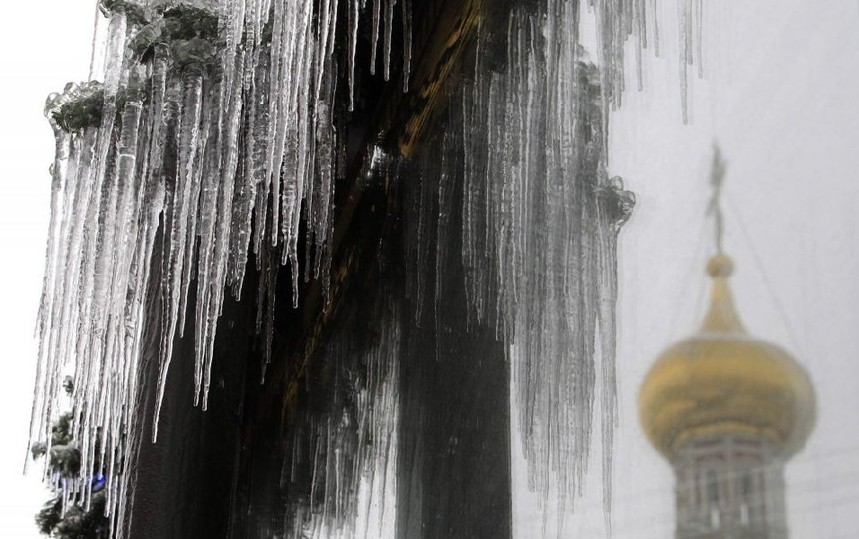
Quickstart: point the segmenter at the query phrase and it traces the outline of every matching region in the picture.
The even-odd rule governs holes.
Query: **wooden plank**
[[[395,122],[399,127],[397,131],[397,147],[402,156],[411,156],[419,145],[435,114],[443,108],[447,94],[445,87],[454,68],[459,61],[483,19],[483,9],[484,0],[461,0],[447,3],[449,8],[443,11],[436,29],[428,43],[418,70],[413,79],[414,91],[408,94],[405,105],[401,110],[400,122]]]
[[[381,138],[383,150],[395,155],[409,156],[414,152],[434,117],[445,104],[445,86],[482,20],[483,0],[447,0],[427,3],[427,11],[438,14],[436,25],[424,25],[419,42],[423,43],[410,83],[411,91],[405,94],[401,93],[402,81],[389,83],[388,92],[372,123],[379,127],[370,130],[363,146],[368,150],[360,153],[350,175],[350,190],[337,204],[339,210],[334,223],[332,250],[332,266],[327,304],[318,282],[310,283],[302,298],[303,328],[299,351],[283,366],[290,366],[285,370],[277,369],[275,376],[285,376],[286,387],[282,401],[282,416],[287,417],[289,408],[294,404],[301,383],[315,354],[324,339],[326,331],[336,313],[344,291],[353,279],[368,267],[373,258],[373,246],[384,234],[378,222],[383,216],[382,212],[393,203],[391,184],[385,183],[373,194],[364,185],[361,176],[371,173],[371,164],[365,161],[380,141],[377,132],[387,133]]]

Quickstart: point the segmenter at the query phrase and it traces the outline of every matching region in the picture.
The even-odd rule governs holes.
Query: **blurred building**
[[[813,427],[815,415],[815,399],[812,384],[805,370],[786,352],[777,345],[757,339],[746,332],[734,305],[728,283],[733,267],[731,259],[722,253],[717,239],[718,254],[709,260],[707,271],[712,280],[709,310],[698,332],[668,348],[657,360],[646,377],[639,396],[640,419],[647,436],[655,447],[671,464],[676,478],[676,539],[783,539],[789,536],[784,475],[785,462],[803,447]]]

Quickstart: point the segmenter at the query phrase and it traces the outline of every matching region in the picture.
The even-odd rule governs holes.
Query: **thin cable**
[[[794,329],[784,306],[778,298],[773,285],[765,269],[761,258],[739,210],[732,197],[727,197],[728,204],[744,237],[750,248],[752,254],[752,258],[763,279],[767,291],[778,313],[781,318],[790,340],[795,348],[803,358],[808,358],[807,351],[800,342]]]
[[[701,275],[700,265],[701,255],[704,248],[704,242],[702,241],[705,236],[706,220],[701,220],[696,237],[696,249],[692,258],[684,275],[681,290],[682,298],[686,298],[692,295],[696,298],[693,303],[693,316],[699,315],[704,296],[702,287],[696,287],[693,294],[689,294],[694,276]],[[669,327],[673,335],[679,333],[678,325],[681,317],[685,316],[682,304],[680,308],[675,311]],[[682,328],[684,332],[692,328]],[[681,299],[682,303],[686,302]]]

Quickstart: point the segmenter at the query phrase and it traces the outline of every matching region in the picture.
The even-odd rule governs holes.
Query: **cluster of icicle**
[[[607,119],[608,111],[621,105],[622,95],[626,88],[626,69],[625,48],[628,41],[632,39],[636,70],[635,77],[638,91],[644,90],[643,62],[642,52],[650,47],[658,57],[660,53],[660,29],[658,12],[661,5],[660,0],[587,0],[593,9],[596,20],[596,29],[603,96],[604,123]],[[703,0],[675,0],[679,26],[678,31],[678,45],[681,110],[684,123],[688,120],[689,67],[696,63],[698,78],[703,77],[703,47],[704,7]],[[571,6],[578,13],[578,5],[581,0],[548,0],[550,10],[563,9],[559,6]]]
[[[573,2],[549,2],[548,13],[514,10],[508,19],[506,68],[499,72],[478,57],[474,77],[455,93],[442,136],[427,146],[420,160],[421,201],[416,208],[418,242],[429,243],[412,249],[416,267],[428,276],[415,278],[417,295],[434,289],[436,304],[445,300],[439,276],[447,251],[450,234],[461,234],[466,283],[473,319],[479,324],[494,324],[498,334],[508,344],[517,416],[529,469],[530,488],[539,493],[544,504],[553,498],[561,510],[581,486],[588,460],[597,387],[603,400],[596,407],[602,414],[604,498],[608,509],[611,497],[611,446],[616,413],[615,354],[616,253],[618,232],[633,208],[633,195],[623,190],[621,180],[606,176],[601,81],[599,70],[586,59],[573,31],[579,7]],[[461,204],[462,224],[460,231],[450,227],[450,204]],[[462,181],[462,202],[453,197],[456,181]],[[438,205],[438,217],[426,213]],[[436,260],[436,268],[426,266],[431,257]],[[436,219],[437,229],[427,228]]]
[[[325,411],[320,414],[308,414],[292,424],[287,443],[289,465],[284,471],[279,485],[286,485],[287,512],[276,506],[268,509],[273,512],[272,523],[284,518],[283,529],[292,529],[292,537],[305,537],[309,539],[334,539],[395,537],[396,522],[399,402],[399,363],[403,341],[399,303],[384,288],[376,292],[375,307],[359,310],[357,315],[326,344],[318,362],[322,375],[311,375],[309,399],[319,401],[314,408]],[[372,313],[374,333],[370,338],[365,326],[353,327],[364,323],[368,311]],[[276,536],[276,530],[260,530],[254,537]]]
[[[102,0],[108,23],[103,81],[74,85],[49,100],[46,111],[56,135],[47,261],[39,319],[39,368],[30,439],[49,441],[65,374],[73,374],[74,430],[83,457],[79,483],[69,488],[78,499],[89,500],[92,477],[107,474],[108,508],[115,522],[122,522],[131,474],[121,473],[140,434],[135,427],[144,335],[155,326],[160,340],[158,398],[163,395],[174,340],[191,324],[195,332],[196,401],[205,407],[216,329],[227,289],[239,296],[251,251],[264,266],[275,245],[291,269],[294,289],[299,286],[299,241],[306,241],[304,272],[327,283],[337,149],[344,144],[333,125],[340,58],[345,55],[348,101],[351,106],[360,18],[370,16],[371,71],[375,71],[379,54],[385,79],[391,74],[395,0]],[[624,44],[630,37],[646,48],[655,0],[589,0],[597,15],[601,76],[576,63],[581,0],[544,0],[513,11],[508,29],[508,67],[503,73],[479,68],[474,81],[465,85],[454,106],[462,122],[445,144],[460,153],[464,169],[464,260],[475,317],[497,322],[499,334],[509,342],[533,487],[547,493],[554,473],[564,493],[583,474],[589,442],[596,377],[603,379],[605,452],[609,453],[614,400],[614,241],[623,212],[610,208],[615,187],[601,174],[604,132],[594,114],[619,105],[624,83]],[[678,0],[681,14],[681,74],[700,52],[701,0]],[[410,62],[410,0],[400,0],[406,85]],[[442,207],[454,203],[449,185],[441,182]],[[600,376],[594,357],[597,332],[603,357]],[[160,311],[160,321],[146,318]]]
[[[437,176],[439,202],[450,195],[448,166],[463,167],[463,259],[471,304],[478,320],[493,321],[509,346],[517,420],[528,465],[530,486],[545,505],[552,501],[560,514],[581,488],[588,464],[596,408],[600,416],[604,505],[607,525],[610,530],[613,439],[617,416],[615,352],[616,348],[617,236],[635,204],[632,194],[623,190],[621,179],[607,176],[608,112],[620,106],[627,79],[626,44],[632,39],[638,89],[643,89],[642,52],[650,47],[659,55],[658,3],[654,0],[587,0],[596,20],[598,68],[589,62],[578,42],[584,0],[547,0],[511,10],[504,40],[479,39],[477,47],[500,41],[507,44],[506,68],[500,73],[478,53],[474,80],[459,91],[460,104],[453,106],[442,153],[459,157],[432,160],[431,174]],[[704,10],[701,0],[677,0],[682,120],[687,121],[688,69],[696,62],[701,77]]]
[[[338,23],[338,0],[311,2],[280,0],[163,1],[104,0],[100,5],[108,20],[103,81],[68,86],[63,94],[50,96],[46,111],[56,136],[47,260],[38,326],[41,347],[30,440],[50,440],[51,426],[61,412],[57,404],[64,375],[73,373],[74,431],[82,455],[81,482],[73,488],[81,500],[89,500],[91,477],[107,474],[108,510],[121,522],[131,474],[120,474],[130,447],[139,442],[135,422],[144,331],[156,325],[161,339],[158,399],[162,399],[174,340],[191,322],[195,330],[197,402],[206,405],[215,332],[228,286],[239,296],[251,244],[259,260],[277,245],[298,287],[298,251],[300,222],[306,219],[308,254],[305,275],[328,274],[337,133],[332,123],[336,81],[335,38],[344,24],[348,30],[349,73],[354,67],[359,14],[372,12],[374,70],[380,47],[385,77],[389,76],[395,0],[348,0],[349,20]],[[160,302],[161,320],[147,320],[151,302]],[[410,20],[409,0],[401,1],[402,20]],[[192,282],[196,282],[196,294],[188,294]]]
[[[242,471],[249,486],[235,491],[231,520],[234,536],[243,538],[286,537],[313,539],[383,538],[395,536],[398,479],[397,474],[399,447],[399,364],[405,340],[399,299],[392,291],[383,285],[361,296],[339,320],[303,379],[300,401],[289,412],[289,428],[282,432],[279,419],[253,433],[253,443],[267,448],[254,454],[253,465]]]

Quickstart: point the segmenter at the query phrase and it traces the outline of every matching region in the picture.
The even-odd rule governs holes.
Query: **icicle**
[[[192,169],[190,200],[187,217],[187,236],[185,240],[185,251],[183,263],[183,274],[181,278],[181,294],[178,313],[179,319],[178,325],[180,337],[184,336],[188,311],[188,297],[195,265],[195,259],[194,255],[197,244],[199,222],[200,203],[205,166],[203,166],[203,149],[207,148],[214,117],[214,109],[213,99],[205,99],[204,85],[199,85],[201,106],[190,109],[193,118],[182,117],[186,125],[194,125],[195,117],[198,122],[197,148]],[[196,74],[192,74],[190,78],[193,86],[195,99],[197,86]]]
[[[257,256],[258,269],[264,249],[264,243],[267,236],[267,222],[270,191],[269,177],[266,166],[268,162],[269,146],[273,142],[266,137],[271,131],[270,108],[271,107],[269,69],[270,54],[260,53],[255,81],[255,95],[258,95],[251,110],[255,110],[254,119],[255,125],[248,135],[249,160],[252,164],[253,170],[253,180],[257,190],[254,215],[254,252]]]
[[[412,42],[412,17],[411,0],[402,0],[403,41],[403,93],[408,92],[411,66]]]
[[[378,44],[380,31],[381,17],[381,5],[384,0],[373,0],[373,15],[372,24],[371,47],[370,74],[375,75],[376,71]]]
[[[287,513],[283,528],[296,530],[304,536],[315,539],[393,537],[395,532],[396,474],[398,443],[398,396],[399,358],[402,353],[401,318],[399,304],[385,286],[371,293],[371,303],[361,309],[351,309],[341,329],[324,347],[320,360],[330,367],[325,373],[309,374],[308,385],[325,384],[328,397],[312,410],[303,410],[287,437],[286,459],[293,465],[284,478],[288,485],[286,500]],[[378,334],[371,344],[365,343],[360,330],[365,327],[368,308]],[[282,511],[282,505],[278,504],[276,511]]]
[[[58,417],[64,374],[74,369],[73,428],[84,462],[78,478],[53,477],[67,503],[90,500],[92,474],[107,472],[109,508],[120,535],[126,501],[134,492],[130,469],[141,437],[138,424],[144,335],[161,330],[157,399],[163,399],[176,336],[194,323],[195,399],[205,407],[209,389],[215,338],[228,284],[240,296],[251,242],[261,272],[258,329],[270,358],[274,324],[276,284],[280,263],[289,264],[296,306],[302,262],[306,276],[318,277],[327,302],[334,215],[334,186],[348,137],[333,126],[342,105],[355,106],[356,57],[363,24],[369,29],[370,73],[375,75],[380,44],[384,79],[391,78],[396,0],[318,0],[242,0],[167,2],[110,2],[102,81],[70,86],[47,107],[56,139],[45,272],[38,319],[39,363],[30,441],[50,440],[51,425]],[[585,131],[621,101],[625,70],[624,43],[632,38],[642,86],[640,50],[659,42],[654,0],[589,0],[596,14],[601,75],[583,61],[578,46],[579,0],[542,0],[511,15],[505,41],[482,32],[477,41],[475,75],[451,101],[451,127],[442,144],[445,155],[424,164],[444,169],[437,181],[422,184],[414,268],[428,272],[434,246],[438,269],[448,255],[430,243],[461,234],[471,323],[489,323],[510,345],[523,426],[533,443],[526,449],[536,489],[546,491],[552,468],[563,486],[575,485],[585,469],[595,380],[610,388],[614,385],[611,308],[616,296],[610,213],[593,194],[610,190],[595,172],[604,162],[605,128]],[[388,352],[376,351],[367,360],[385,366],[355,387],[347,364],[338,375],[338,395],[357,394],[362,406],[353,414],[331,415],[305,428],[319,438],[317,480],[326,508],[306,508],[293,526],[333,535],[359,529],[372,536],[374,526],[344,523],[356,490],[376,501],[392,480],[377,478],[369,485],[354,478],[375,459],[373,475],[384,469],[382,449],[362,449],[355,463],[346,458],[356,427],[365,441],[385,439],[390,453],[394,400],[387,386]],[[704,3],[700,0],[679,0],[682,105],[686,116],[689,66],[696,62],[702,74]],[[412,66],[412,0],[401,0],[402,88],[408,91]],[[453,231],[447,213],[462,168],[462,229]],[[487,68],[489,44],[508,42],[508,69]],[[379,346],[398,347],[394,321]],[[413,276],[417,295],[433,284],[430,276]],[[593,340],[601,334],[602,365],[593,362]],[[441,212],[436,230],[427,225],[435,204]],[[189,306],[191,282],[196,282],[196,305]],[[308,247],[299,261],[299,234]],[[612,431],[602,431],[608,447]]]
[[[287,54],[290,40],[285,34],[296,34],[294,8],[290,7],[290,12],[285,12],[285,0],[273,0],[273,27],[270,48],[271,52],[270,67],[270,98],[268,117],[270,122],[267,137],[268,150],[266,167],[265,193],[270,192],[272,200],[270,242],[274,246],[278,243],[280,208],[280,187],[286,131],[284,123],[288,117],[284,111],[289,90],[283,86],[288,78],[286,71],[289,67]],[[267,205],[267,199],[262,202]]]
[[[31,410],[29,451],[36,442],[45,439],[46,454],[50,454],[51,444],[49,426],[53,418],[51,407],[62,365],[62,360],[54,342],[62,329],[60,325],[65,301],[61,285],[65,280],[59,271],[67,262],[71,263],[62,242],[68,239],[70,233],[69,228],[74,216],[71,212],[76,192],[76,175],[80,149],[79,137],[70,136],[62,129],[55,115],[60,112],[68,94],[72,93],[74,86],[70,84],[66,88],[66,95],[51,94],[46,103],[45,114],[51,124],[55,137],[55,159],[51,169],[52,178],[51,191],[51,214],[49,223],[44,278],[36,331],[39,341],[35,396]]]
[[[385,0],[385,19],[383,51],[383,66],[384,80],[390,80],[390,67],[392,43],[394,8],[397,0]]]
[[[187,288],[190,284],[185,276],[191,259],[187,255],[193,252],[194,237],[189,233],[189,226],[197,211],[197,201],[193,195],[199,196],[199,188],[195,186],[198,147],[203,95],[203,82],[201,73],[191,73],[185,76],[182,83],[181,109],[177,111],[177,123],[178,157],[175,188],[171,209],[171,216],[167,240],[165,273],[162,277],[164,284],[162,288],[165,296],[165,319],[167,323],[162,334],[161,355],[161,375],[158,386],[158,409],[163,398],[168,370],[180,317],[180,306],[183,302],[182,298],[187,296]]]
[[[226,129],[221,153],[226,156],[220,181],[220,194],[216,240],[213,262],[214,266],[213,280],[210,286],[214,298],[206,318],[206,350],[203,360],[203,389],[202,398],[205,411],[210,384],[212,361],[214,350],[214,343],[218,319],[221,315],[229,256],[229,241],[232,222],[233,198],[238,160],[238,143],[242,104],[240,95],[237,91],[229,101]],[[240,54],[237,60],[239,71],[244,69],[244,54]]]
[[[355,57],[357,45],[359,18],[359,0],[349,0],[349,35],[348,50],[347,54],[348,58],[348,67],[347,67],[349,86],[349,111],[354,110],[354,90],[355,68]]]
[[[71,158],[74,141],[57,123],[52,114],[61,106],[64,100],[63,96],[52,94],[46,102],[45,114],[51,123],[55,138],[55,159],[51,169],[52,180],[51,185],[51,205],[45,263],[45,270],[37,324],[37,334],[39,338],[39,359],[46,354],[47,338],[55,331],[53,314],[57,297],[56,273],[59,268],[58,264],[62,263],[62,235],[69,217],[68,213],[73,191],[69,184],[69,167],[71,159],[72,173],[74,173],[75,160]],[[38,364],[37,381],[40,389],[43,376],[49,374],[41,372],[43,362],[41,358]],[[38,399],[34,401],[34,406],[38,403]]]
[[[51,123],[55,138],[55,158],[51,168],[52,181],[51,186],[50,218],[48,229],[48,237],[45,261],[45,271],[39,311],[37,333],[41,334],[50,330],[49,326],[50,322],[49,316],[54,300],[55,263],[61,240],[59,228],[65,215],[62,211],[62,204],[66,188],[69,160],[69,156],[71,149],[71,137],[56,122],[52,117],[52,113],[62,102],[62,97],[57,94],[51,94],[46,103],[45,114]]]
[[[168,213],[165,217],[166,228],[162,242],[162,255],[160,277],[160,285],[162,305],[161,326],[165,331],[161,336],[159,360],[159,376],[156,392],[156,407],[153,434],[153,441],[157,440],[161,403],[165,394],[167,375],[172,355],[180,290],[172,291],[175,281],[174,276],[182,276],[182,263],[176,259],[185,253],[184,245],[187,235],[181,223],[184,209],[182,205],[186,188],[177,181],[182,173],[177,161],[181,161],[181,157],[176,157],[179,150],[176,146],[175,141],[181,128],[181,119],[183,92],[179,79],[167,81],[161,120],[164,124],[163,133],[165,140],[172,142],[161,149],[163,153],[159,156],[165,177],[165,203]],[[180,247],[175,242],[182,242]]]
[[[602,67],[602,81],[605,109],[619,107],[624,86],[625,70],[624,43],[631,37],[635,37],[636,71],[638,88],[643,89],[643,81],[641,51],[652,43],[655,54],[659,57],[659,19],[656,15],[657,2],[650,0],[649,8],[645,7],[647,0],[589,0],[596,12],[600,62]],[[688,122],[688,104],[689,66],[698,63],[698,77],[703,77],[703,57],[704,3],[700,0],[675,0],[679,25],[679,60],[678,64],[680,81],[681,109],[684,123]],[[653,24],[652,40],[647,38],[647,23]],[[549,0],[558,3],[567,3],[569,0]]]
[[[260,270],[260,274],[257,297],[256,334],[262,338],[264,353],[264,361],[261,371],[261,378],[260,383],[264,383],[267,367],[271,360],[276,308],[275,304],[279,266],[275,256],[267,250],[262,258],[263,264]]]
[[[603,463],[606,515],[610,515],[611,445],[615,421],[614,326],[616,236],[623,212],[614,209],[625,195],[619,186],[603,180],[605,159],[603,117],[603,94],[596,68],[589,63],[577,43],[578,10],[575,2],[548,2],[545,13],[515,10],[508,22],[506,71],[486,62],[478,51],[474,79],[462,85],[445,127],[441,158],[433,154],[421,156],[421,184],[438,177],[437,265],[443,258],[447,235],[445,213],[448,176],[462,170],[462,259],[468,303],[474,323],[492,327],[508,345],[524,452],[528,464],[530,485],[547,505],[550,497],[561,511],[580,492],[588,464],[595,409],[602,410]],[[424,272],[421,226],[436,197],[421,196],[409,221],[417,222],[418,232],[405,242],[413,246],[411,271]],[[409,275],[410,290],[422,291],[421,275]],[[602,35],[606,46],[623,46],[614,41],[615,33]],[[603,400],[598,409],[594,402],[599,384]]]
[[[610,529],[610,522],[612,495],[612,453],[614,432],[617,420],[616,344],[617,338],[615,315],[618,297],[617,252],[617,237],[621,227],[629,217],[634,203],[634,197],[628,192],[623,190],[623,184],[620,178],[616,177],[609,180],[602,178],[597,209],[598,213],[598,231],[597,252],[602,293],[599,309],[600,346],[602,357],[601,382],[604,389],[602,395],[602,446],[609,449],[603,451],[602,469],[603,473],[603,500],[607,529]]]

